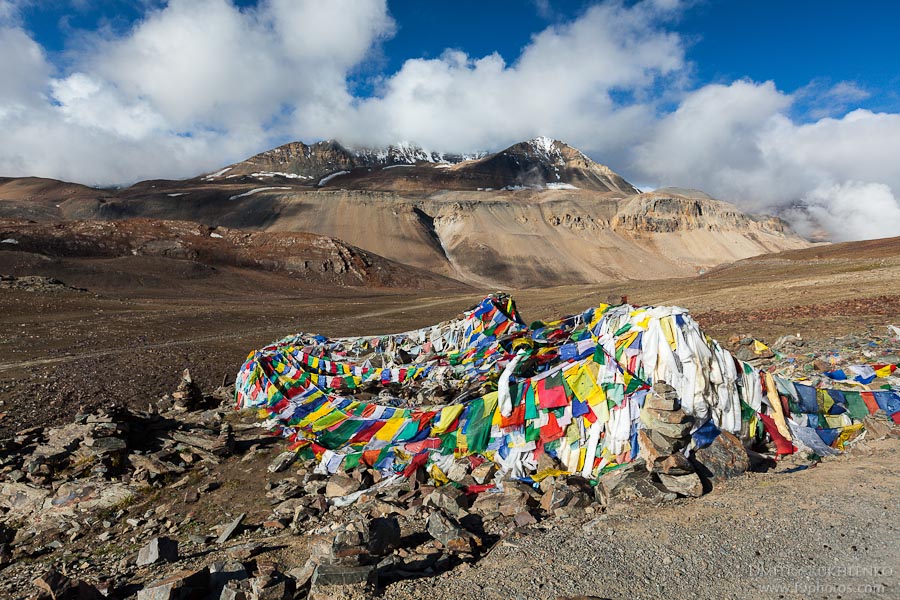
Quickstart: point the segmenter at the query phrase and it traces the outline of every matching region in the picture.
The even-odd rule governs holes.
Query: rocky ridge
[[[201,181],[209,182],[242,180],[289,180],[299,185],[330,186],[369,189],[411,189],[410,180],[426,181],[433,189],[585,189],[629,195],[637,193],[636,189],[609,168],[593,161],[581,152],[560,141],[545,137],[540,137],[515,144],[497,153],[456,154],[427,151],[416,145],[405,143],[374,149],[350,149],[333,139],[308,145],[301,142],[291,142],[201,177]]]
[[[423,163],[448,165],[481,158],[485,153],[453,154],[427,151],[415,144],[401,143],[377,149],[368,148],[356,149],[347,147],[335,140],[326,140],[307,145],[302,142],[291,142],[258,154],[213,173],[205,175],[200,179],[208,181],[233,179],[244,176],[260,179],[279,178],[318,181],[330,174],[357,168],[407,166]]]
[[[306,233],[249,232],[223,227],[209,227],[190,222],[143,219],[131,219],[123,221],[70,221],[48,224],[0,218],[0,237],[16,241],[0,247],[0,251],[5,250],[53,257],[78,258],[154,257],[187,261],[216,266],[231,266],[284,273],[311,283],[342,286],[444,288],[458,286],[457,282],[396,263],[333,238]],[[11,281],[0,285],[13,285]]]

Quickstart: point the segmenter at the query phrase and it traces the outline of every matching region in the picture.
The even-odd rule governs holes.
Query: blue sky
[[[749,209],[785,213],[798,228],[824,227],[838,239],[900,234],[900,171],[895,166],[900,150],[900,37],[896,33],[900,6],[894,3],[793,0],[551,0],[426,2],[373,0],[267,0],[261,3],[230,0],[0,0],[0,175],[37,175],[101,185],[126,184],[146,178],[194,176],[288,141],[334,138],[359,147],[409,141],[443,151],[495,150],[539,134],[562,139],[646,189],[666,185],[698,188]]]
[[[689,58],[693,63],[693,75],[698,82],[729,82],[743,77],[759,81],[773,80],[780,89],[792,91],[815,83],[824,86],[848,80],[870,95],[857,101],[858,107],[897,111],[900,107],[900,65],[899,4],[886,1],[853,2],[846,0],[702,0],[692,3],[674,23],[673,29],[684,35]],[[383,73],[396,72],[408,58],[435,58],[448,48],[457,48],[477,57],[497,52],[508,62],[514,61],[533,34],[551,25],[574,19],[593,3],[586,0],[563,0],[540,2],[521,0],[460,0],[442,3],[401,0],[387,3],[397,25],[395,34],[381,45],[380,52],[352,76],[360,94],[372,93],[372,79]],[[145,6],[163,6],[162,2],[130,2],[122,0],[83,0],[79,2],[44,0],[23,4],[23,25],[46,50],[56,54],[54,62],[65,64],[65,50],[77,43],[79,32],[107,29],[123,34],[145,15]],[[241,0],[237,6],[254,7],[256,1]]]

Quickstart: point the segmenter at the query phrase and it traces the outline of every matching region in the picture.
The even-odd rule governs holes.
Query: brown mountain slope
[[[192,222],[133,219],[122,221],[73,221],[54,223],[39,223],[17,220],[1,219],[0,224],[0,264],[4,273],[15,271],[14,263],[36,263],[25,255],[54,259],[149,259],[142,261],[131,261],[137,271],[150,263],[169,263],[174,271],[187,269],[199,275],[219,267],[246,269],[281,274],[297,280],[299,285],[385,287],[420,289],[464,289],[459,283],[435,274],[397,263],[332,238],[302,232],[250,232],[223,227],[213,228]]]
[[[561,142],[538,138],[477,159],[439,155],[404,145],[379,151],[351,151],[334,142],[282,146],[205,177],[184,181],[146,181],[119,191],[82,189],[78,194],[62,195],[63,185],[44,194],[24,196],[14,182],[0,182],[0,214],[44,220],[86,219],[119,220],[139,217],[193,221],[221,227],[274,232],[309,232],[337,239],[392,260],[476,285],[524,287],[687,276],[751,256],[809,246],[777,219],[755,217],[697,191],[672,188],[642,194],[615,173]],[[289,169],[281,174],[256,169]]]

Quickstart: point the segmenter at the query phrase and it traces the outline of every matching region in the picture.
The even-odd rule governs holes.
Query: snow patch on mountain
[[[209,180],[214,179],[220,177],[225,173],[234,168],[229,166],[222,169],[214,173],[209,174],[203,177],[203,180]]]
[[[231,196],[228,200],[233,200],[255,194],[259,192],[273,190],[290,190],[290,187],[263,187],[261,188],[256,188],[244,193]]]
[[[318,182],[317,187],[321,187],[328,183],[328,182],[336,177],[343,175],[349,174],[349,171],[343,170],[344,171],[339,171],[331,174],[324,177]]]

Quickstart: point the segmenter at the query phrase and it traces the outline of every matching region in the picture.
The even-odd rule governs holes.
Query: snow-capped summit
[[[259,181],[288,180],[321,188],[335,187],[373,189],[405,189],[423,191],[430,189],[480,190],[491,189],[521,190],[526,189],[565,190],[584,189],[632,194],[637,192],[631,185],[607,167],[593,161],[581,152],[558,140],[543,136],[513,145],[496,153],[453,154],[427,150],[412,142],[402,142],[379,148],[350,148],[335,140],[327,140],[308,145],[301,142],[292,142],[254,156],[201,178],[210,182],[245,178]]]

